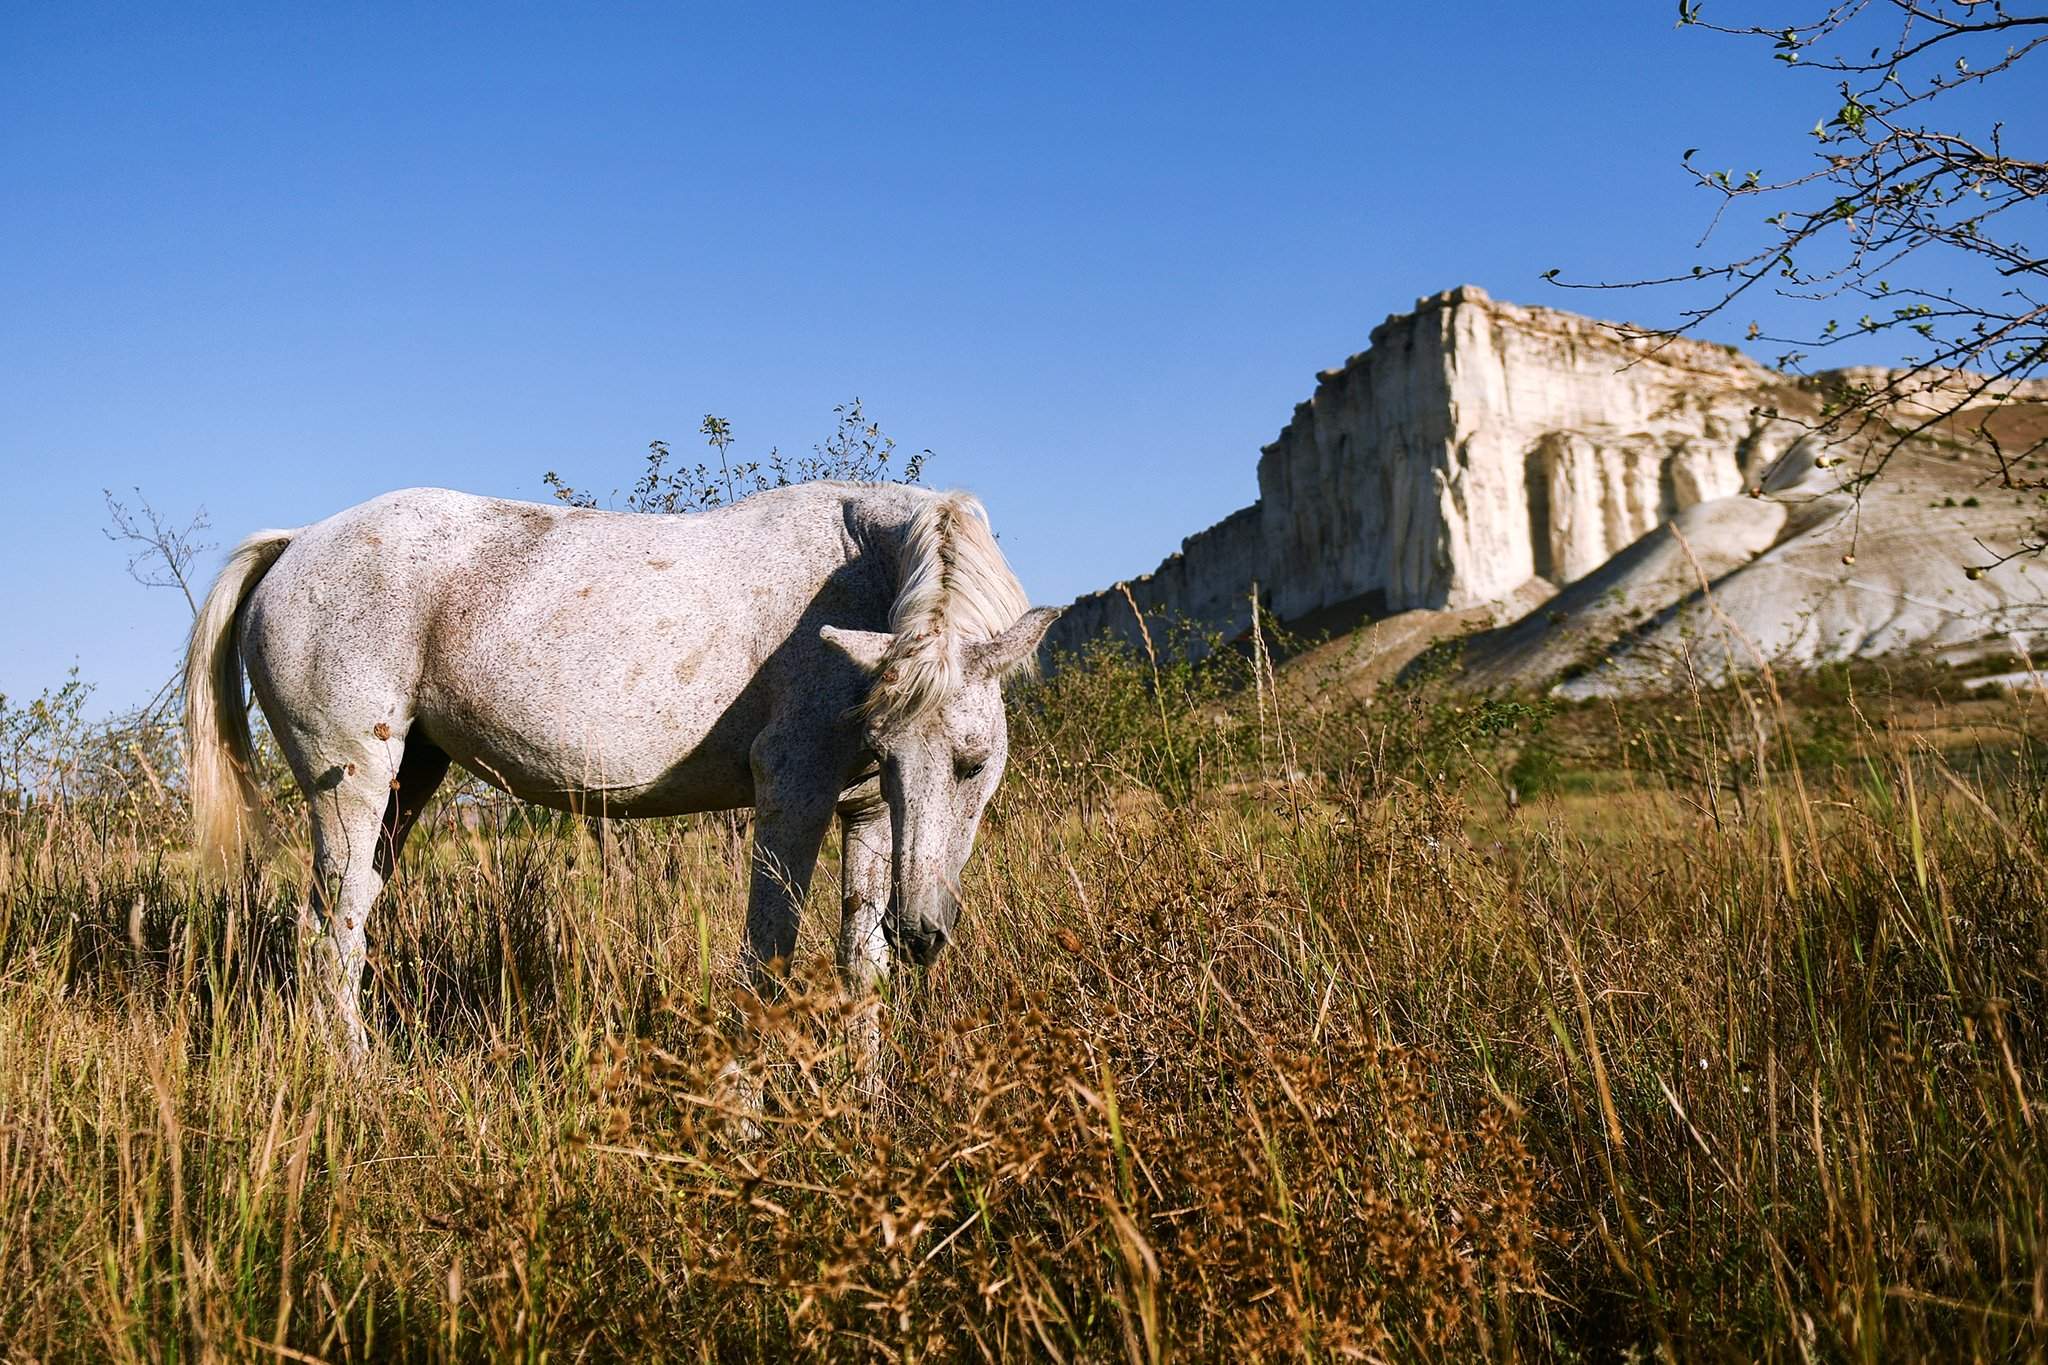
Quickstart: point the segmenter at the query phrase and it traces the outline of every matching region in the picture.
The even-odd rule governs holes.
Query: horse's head
[[[1058,610],[1037,608],[993,639],[975,640],[824,628],[823,637],[872,676],[869,698],[860,711],[865,746],[879,764],[881,789],[892,819],[892,892],[882,930],[897,955],[928,965],[953,935],[960,910],[958,887],[983,812],[1004,771],[1009,740],[1000,683],[1007,676],[1029,665]]]

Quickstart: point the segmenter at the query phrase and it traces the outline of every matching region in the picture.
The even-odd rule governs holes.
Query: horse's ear
[[[1050,626],[1061,614],[1061,608],[1037,608],[1028,612],[998,637],[970,646],[967,659],[969,670],[976,675],[1001,677],[1027,667],[1034,661],[1038,648]]]
[[[836,649],[866,673],[874,673],[879,669],[893,637],[890,633],[853,629],[844,629],[828,625],[820,628],[820,636],[829,645]]]

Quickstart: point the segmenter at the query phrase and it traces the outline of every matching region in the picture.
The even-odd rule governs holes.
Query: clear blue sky
[[[1654,299],[1559,293],[1537,279],[1543,269],[1618,277],[1684,263],[1710,206],[1675,168],[1685,146],[1710,164],[1759,165],[1827,108],[1818,84],[1787,80],[1760,51],[1673,26],[1673,4],[1572,5],[339,5],[307,6],[16,4],[0,13],[0,556],[10,607],[0,622],[0,691],[21,699],[79,664],[106,708],[143,701],[171,671],[186,618],[181,599],[135,586],[101,533],[101,487],[140,487],[174,515],[204,505],[223,545],[260,526],[304,524],[393,486],[432,484],[538,499],[544,470],[608,489],[625,483],[650,437],[694,453],[702,413],[727,415],[747,452],[805,448],[828,430],[833,404],[857,394],[905,448],[934,448],[933,481],[980,491],[1032,596],[1053,603],[1151,567],[1181,539],[1255,496],[1254,461],[1323,368],[1364,347],[1370,328],[1420,295],[1469,280],[1512,300],[1654,317]]]

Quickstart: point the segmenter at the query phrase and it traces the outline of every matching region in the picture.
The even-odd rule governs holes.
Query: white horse
[[[753,806],[755,841],[743,960],[758,983],[789,957],[820,846],[836,813],[845,841],[839,967],[856,988],[880,982],[894,953],[926,964],[956,931],[959,876],[1008,752],[1000,679],[1028,664],[1057,611],[1031,609],[974,497],[894,485],[809,484],[760,494],[725,509],[676,517],[545,506],[430,489],[392,492],[300,530],[258,532],[236,547],[208,594],[192,633],[186,666],[188,769],[198,846],[209,859],[234,862],[258,829],[243,671],[307,800],[312,820],[315,997],[359,1053],[369,1043],[359,1004],[367,918],[416,820],[453,761],[517,798],[591,815],[639,817]]]

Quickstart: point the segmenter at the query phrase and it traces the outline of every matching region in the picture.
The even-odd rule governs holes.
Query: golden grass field
[[[836,875],[820,874],[790,997],[764,1008],[736,991],[745,825],[729,816],[600,828],[459,798],[417,838],[372,930],[377,1059],[351,1073],[290,1008],[289,927],[302,887],[303,825],[232,893],[194,880],[170,783],[17,809],[0,818],[0,1356],[28,1360],[711,1359],[2040,1359],[2048,1350],[2048,1000],[2040,703],[1966,699],[1938,682],[1862,675],[1605,707],[1462,699],[1420,683],[1322,709],[1207,671],[1103,659],[1017,697],[1013,765],[972,861],[960,945],[886,1003],[886,1070],[870,1091],[844,1064],[851,1014],[829,983]],[[768,1107],[750,1119],[720,1076],[730,1058],[763,1078]]]

